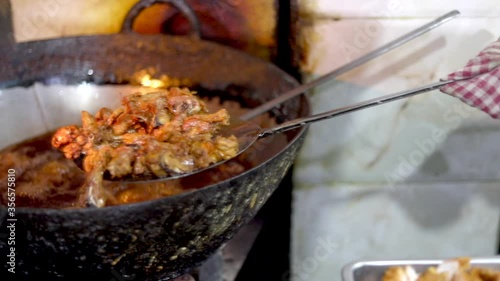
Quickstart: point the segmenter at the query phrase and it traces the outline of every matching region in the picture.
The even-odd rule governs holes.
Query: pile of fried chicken
[[[500,271],[489,268],[471,266],[469,258],[460,258],[446,261],[439,265],[434,267],[430,267],[425,271],[419,274],[415,270],[412,266],[402,266],[392,267],[386,271],[382,280],[383,281],[500,281]]]
[[[82,164],[84,171],[98,177],[106,173],[113,179],[157,178],[186,173],[210,166],[211,164],[232,158],[239,153],[239,145],[236,136],[224,136],[220,134],[221,130],[229,124],[230,116],[226,110],[222,109],[214,113],[209,113],[205,104],[195,93],[185,88],[170,88],[172,89],[143,94],[138,93],[122,97],[122,106],[114,110],[102,108],[93,116],[84,110],[81,115],[82,126],[71,125],[59,128],[52,137],[52,145],[63,152],[67,159],[83,159]]]

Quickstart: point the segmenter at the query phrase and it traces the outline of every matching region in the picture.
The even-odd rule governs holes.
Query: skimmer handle
[[[356,111],[402,99],[437,89],[444,85],[457,81],[458,80],[447,80],[437,82],[409,90],[396,93],[377,98],[372,99],[358,103],[349,106],[343,107],[307,117],[291,120],[269,129],[263,129],[259,134],[259,138],[280,133],[300,127],[312,123],[328,119]]]

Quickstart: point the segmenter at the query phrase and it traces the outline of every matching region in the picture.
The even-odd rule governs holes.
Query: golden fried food
[[[57,130],[52,139],[52,145],[64,153],[65,157],[71,159],[83,158],[83,171],[97,175],[107,173],[112,178],[118,179],[129,178],[158,178],[190,172],[207,167],[214,163],[232,158],[238,154],[239,146],[236,136],[225,136],[218,135],[222,128],[229,125],[230,116],[226,110],[222,109],[214,113],[209,113],[204,102],[186,88],[173,88],[169,90],[144,94],[139,93],[127,96],[122,99],[122,106],[114,110],[102,108],[93,116],[84,110],[81,115],[82,127],[73,125],[64,127]]]
[[[402,266],[392,267],[387,270],[383,276],[382,281],[500,281],[500,271],[488,268],[470,266],[470,259],[466,258],[457,259],[446,261],[438,266],[431,267],[419,274],[410,266]]]

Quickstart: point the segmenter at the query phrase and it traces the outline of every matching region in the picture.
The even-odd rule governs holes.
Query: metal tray
[[[419,273],[425,271],[428,267],[440,265],[444,260],[387,260],[383,261],[377,260],[375,261],[359,261],[350,263],[343,267],[342,272],[342,277],[343,281],[380,281],[384,275],[385,271],[394,266],[402,266],[407,265],[411,266]],[[474,258],[470,259],[472,265],[496,269],[500,269],[500,256],[494,256],[496,257]]]

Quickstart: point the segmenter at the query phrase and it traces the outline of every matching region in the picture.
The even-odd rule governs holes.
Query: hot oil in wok
[[[70,160],[65,158],[61,152],[51,146],[52,131],[45,134],[19,143],[0,151],[0,171],[16,169],[16,207],[52,208],[79,208],[78,198],[81,187],[85,182],[85,174]],[[104,182],[104,187],[112,192],[114,197],[106,202],[107,206],[139,202],[165,197],[200,188],[229,178],[237,175],[269,158],[286,145],[286,136],[284,135],[262,144],[257,143],[254,148],[244,153],[237,158],[215,168],[192,176],[174,180],[145,183],[134,183]],[[245,110],[241,108],[238,102],[225,100],[221,103],[219,98],[205,99],[210,110],[214,111],[222,107],[227,109],[232,116],[240,116]],[[0,178],[0,201],[1,205],[7,205],[7,172]],[[269,116],[262,116],[255,120],[263,127],[272,126],[274,122]],[[200,92],[200,96],[206,96],[207,93]]]
[[[78,193],[79,187],[83,184],[85,177],[83,173],[76,167],[74,163],[56,150],[52,148],[50,142],[52,134],[48,133],[20,143],[3,150],[0,154],[0,171],[6,171],[9,169],[14,169],[16,174],[15,188],[16,194],[16,206],[21,207],[52,207],[63,208],[72,207]],[[2,205],[7,205],[7,175],[5,172],[0,180],[0,197]]]

